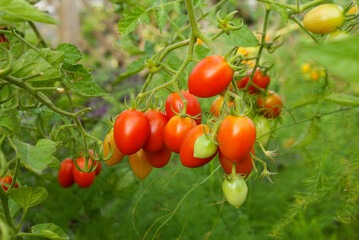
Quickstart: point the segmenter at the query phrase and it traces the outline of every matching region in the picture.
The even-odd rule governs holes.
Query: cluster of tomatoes
[[[6,192],[11,185],[13,180],[13,178],[11,176],[7,175],[2,178],[0,178],[0,182],[2,187]],[[20,187],[18,185],[18,183],[15,183],[14,187],[16,188]]]
[[[93,161],[90,157],[88,162],[88,166],[85,166],[85,157],[80,157],[76,159],[76,163],[70,159],[65,159],[61,164],[60,169],[58,173],[58,181],[61,186],[65,188],[70,187],[76,182],[79,187],[84,188],[90,187],[93,183],[96,176],[100,173],[101,169],[101,162]],[[96,170],[91,172],[87,172],[92,164],[94,165],[97,164]],[[93,151],[90,150],[91,156]]]

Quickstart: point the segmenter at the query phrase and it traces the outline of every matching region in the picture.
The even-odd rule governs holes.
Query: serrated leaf
[[[273,1],[269,1],[271,2],[266,3],[270,5],[272,10],[278,13],[279,13],[280,16],[282,21],[285,23],[287,23],[289,18],[289,15],[287,9],[281,6],[277,5],[277,3]]]
[[[204,0],[193,0],[193,7],[196,8],[200,7],[204,2]]]
[[[7,112],[0,112],[0,133],[11,134],[16,134],[19,132],[20,128],[20,122],[18,117],[15,113],[10,111],[5,111]]]
[[[115,80],[113,84],[117,84],[124,80],[125,79],[129,78],[129,77],[134,75],[141,71],[145,68],[145,60],[144,58],[140,58],[132,62],[131,63],[127,68],[125,72],[119,75],[117,79]]]
[[[47,199],[48,195],[48,193],[46,189],[42,187],[21,187],[19,188],[14,188],[10,193],[11,198],[18,203],[21,207],[26,208],[32,207],[37,205],[41,203]]]
[[[306,128],[297,141],[291,146],[294,148],[298,148],[306,146],[310,144],[316,137],[317,139],[320,131],[320,124],[319,120],[315,119],[311,121],[310,125]]]
[[[257,39],[249,28],[245,25],[242,25],[244,26],[240,29],[236,31],[231,32],[230,35],[222,35],[225,37],[227,44],[232,45],[230,46],[250,47],[255,47],[259,45],[259,43]],[[233,21],[239,26],[240,22],[237,18]]]
[[[59,51],[63,52],[65,55],[65,57],[63,61],[70,64],[74,64],[81,60],[83,57],[83,56],[81,52],[75,45],[67,43],[62,43],[57,46],[56,50]]]
[[[333,93],[329,95],[325,98],[325,99],[339,105],[344,106],[354,106],[359,105],[359,97],[345,94],[343,93]]]
[[[50,223],[45,223],[43,224],[39,224],[32,226],[31,231],[35,236],[42,237],[55,240],[66,240],[70,239],[68,235],[58,226],[54,224]]]
[[[4,19],[4,20],[12,22],[13,21],[30,21],[46,23],[53,24],[59,24],[59,22],[50,16],[46,15],[40,11],[32,5],[27,1],[23,0],[0,0],[0,19]]]
[[[120,34],[125,35],[126,35],[135,30],[140,24],[145,23],[149,23],[149,18],[147,15],[146,9],[142,6],[138,6],[140,7],[134,7],[123,13],[124,18],[119,21],[118,26],[118,30]]]
[[[35,146],[22,142],[14,138],[14,143],[16,147],[16,152],[20,157],[26,167],[37,174],[41,174],[43,170],[47,168],[49,164],[53,162],[53,158],[52,154],[56,151],[57,147],[57,143],[47,139],[40,139]]]
[[[166,8],[162,7],[156,7],[154,11],[156,18],[157,23],[159,27],[161,34],[166,24],[167,18],[168,11],[167,13]]]
[[[314,94],[309,94],[304,96],[303,96],[298,99],[291,107],[291,109],[293,109],[309,105],[316,103],[318,99],[318,95]]]
[[[80,64],[73,65],[65,63],[61,66],[61,70],[65,84],[70,88],[72,92],[84,97],[94,97],[107,96],[108,94],[95,83],[92,76],[84,66]]]
[[[44,48],[40,50],[40,56],[51,65],[58,71],[61,64],[65,57],[65,55],[63,52],[59,51],[54,51],[48,48]]]

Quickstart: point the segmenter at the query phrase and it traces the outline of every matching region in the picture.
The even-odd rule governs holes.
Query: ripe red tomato
[[[172,153],[172,151],[166,146],[164,146],[160,151],[154,152],[148,152],[144,151],[147,159],[150,164],[154,167],[159,168],[161,168],[167,165],[171,157]]]
[[[250,118],[246,117],[239,117],[230,115],[225,118],[222,122],[219,129],[217,137],[218,142],[220,143],[219,148],[220,150],[230,161],[235,162],[241,159],[248,154],[253,147],[256,139],[256,129],[254,124]]]
[[[13,179],[11,176],[7,175],[2,178],[0,178],[0,182],[2,186],[2,187],[6,192],[12,183]],[[17,183],[15,183],[14,187],[17,188],[19,187]],[[8,185],[8,186],[6,185],[7,183]]]
[[[70,159],[65,159],[61,164],[60,170],[58,172],[58,180],[60,185],[65,188],[72,186],[74,184],[73,169],[75,166],[74,167],[74,162]]]
[[[200,104],[197,98],[188,92],[186,91],[181,91],[182,94],[187,101],[187,105],[186,114],[193,116],[200,114],[198,118],[199,119],[195,119],[196,123],[200,125],[202,118],[201,112],[202,113]],[[171,118],[176,115],[173,111],[172,112],[171,106],[176,113],[180,113],[180,109],[183,109],[183,101],[180,95],[176,92],[171,94],[167,97],[165,106],[166,114],[169,118]]]
[[[195,127],[187,133],[181,145],[180,152],[180,159],[183,165],[190,168],[194,168],[202,166],[206,164],[211,160],[213,159],[217,152],[215,153],[211,156],[207,158],[197,158],[193,156],[194,154],[194,145],[196,141],[200,136],[204,135],[204,128],[207,133],[208,133],[208,127],[202,124]]]
[[[121,113],[116,119],[114,126],[114,135],[115,143],[120,152],[126,155],[130,155],[135,153],[144,146],[150,134],[150,128],[147,117],[141,112],[136,110],[129,109]]]
[[[144,150],[150,152],[156,152],[162,150],[165,145],[163,133],[164,132],[164,128],[168,121],[168,117],[164,114],[159,111],[154,110],[150,110],[145,113],[145,115],[149,121],[150,129],[150,134],[147,140],[147,141],[143,147]]]
[[[247,178],[251,172],[253,168],[253,164],[252,162],[250,153],[248,153],[245,157],[236,162],[236,173],[240,174],[245,178]],[[219,151],[219,160],[221,165],[223,169],[227,174],[231,174],[232,170],[233,162],[229,160]],[[255,154],[254,148],[252,148],[251,152],[254,156]]]
[[[196,124],[195,120],[188,117],[184,118],[183,118],[179,116],[175,116],[169,120],[165,127],[164,132],[164,138],[165,142],[169,149],[173,151],[174,152],[179,153],[182,142],[185,136],[190,130],[196,126]]]
[[[146,157],[145,153],[141,148],[139,151],[134,154],[130,155],[129,156],[129,163],[131,168],[133,172],[138,178],[143,179],[147,177],[150,173],[152,170],[152,166],[148,161]]]
[[[213,102],[210,108],[210,112],[214,114],[212,115],[218,117],[220,113],[220,109],[223,104],[224,98],[223,96],[220,96],[216,98]],[[231,106],[235,103],[232,101],[228,102],[227,103],[228,107],[231,108]]]
[[[113,128],[111,130],[106,136],[103,142],[103,147],[104,155],[105,159],[110,153],[110,148],[111,146],[111,151],[113,151],[113,153],[110,159],[104,162],[109,166],[112,166],[117,164],[122,160],[125,155],[120,152],[114,142]]]
[[[261,114],[267,118],[275,118],[279,116],[281,112],[282,108],[282,104],[283,106],[281,99],[278,94],[274,93],[273,91],[269,90],[267,96],[263,98],[264,97],[259,96],[257,101],[257,105],[261,110],[260,109]]]
[[[101,167],[101,162],[98,162],[97,168],[96,168],[95,172],[96,176],[100,174],[102,168]],[[89,149],[89,152],[92,157],[93,157],[93,150],[91,149]],[[94,161],[94,168],[96,166],[97,162],[98,161]]]
[[[89,173],[79,171],[74,164],[73,167],[73,176],[75,181],[79,187],[84,188],[90,187],[94,181],[96,174],[94,171]],[[85,166],[85,158],[83,157],[79,157],[81,158],[77,158],[76,162],[79,167],[79,168],[83,170]],[[92,159],[90,157],[88,164],[88,169],[85,170],[87,170],[89,169],[92,163]]]
[[[226,89],[231,82],[233,77],[233,71],[223,57],[218,55],[212,55],[201,60],[193,69],[189,77],[188,82],[188,88],[190,93],[196,96],[205,98],[214,96],[219,94]]]
[[[253,78],[253,83],[257,85],[260,88],[266,90],[270,82],[270,77],[262,74],[259,68],[255,71]],[[246,76],[237,82],[238,89],[245,88],[248,83],[250,79],[250,76]],[[253,93],[261,91],[255,87],[251,85],[248,89],[249,93]],[[251,75],[253,70],[249,70],[247,73],[247,75]]]

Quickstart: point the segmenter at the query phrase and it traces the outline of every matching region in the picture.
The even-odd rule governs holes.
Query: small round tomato
[[[346,38],[350,37],[350,34],[345,31],[338,30],[338,31],[333,32],[328,35],[326,39],[326,42],[337,41],[342,40]]]
[[[74,162],[70,159],[65,159],[61,164],[60,170],[58,172],[58,181],[61,186],[65,188],[72,186],[74,184],[73,169],[75,166],[74,167]]]
[[[183,97],[187,100],[187,104],[186,113],[187,114],[191,116],[195,116],[199,115],[197,119],[195,119],[196,123],[200,125],[202,118],[201,112],[202,113],[200,104],[197,98],[188,92],[186,91],[181,91]],[[179,93],[176,92],[171,94],[167,97],[165,105],[166,115],[170,118],[171,118],[176,115],[172,110],[173,109],[176,113],[180,113],[184,106],[183,101]]]
[[[245,178],[247,178],[251,172],[253,168],[253,164],[250,153],[249,152],[246,156],[236,162],[236,173],[240,174],[241,175]],[[233,162],[229,160],[219,151],[219,160],[221,165],[223,169],[227,174],[231,174],[232,170]],[[254,156],[255,154],[254,148],[252,148],[251,152]]]
[[[80,171],[76,168],[75,163],[73,166],[73,176],[75,181],[79,187],[84,188],[90,187],[94,181],[96,175],[95,171],[89,173]],[[77,158],[76,162],[80,169],[84,170],[85,168],[85,158],[83,157],[79,157],[81,158]],[[87,170],[89,169],[92,163],[92,159],[90,157],[88,164]]]
[[[304,16],[303,23],[305,28],[313,33],[324,34],[330,33],[335,31],[343,26],[344,22],[344,18],[343,9],[339,6],[335,4],[322,4],[312,9]]]
[[[230,115],[225,118],[222,122],[219,129],[217,137],[218,142],[220,151],[227,157],[230,161],[235,162],[241,159],[248,154],[253,147],[256,139],[256,129],[254,124],[251,119],[247,117],[239,116],[240,117]]]
[[[223,57],[218,55],[212,55],[201,60],[193,69],[189,77],[188,82],[188,89],[190,93],[198,97],[206,98],[214,96],[219,94],[226,89],[231,82],[233,77],[233,71],[229,65]]]
[[[255,71],[253,78],[253,83],[260,88],[266,90],[270,82],[270,77],[262,74],[259,68]],[[250,79],[250,76],[247,76],[241,79],[242,80],[237,81],[237,85],[239,89],[244,88],[245,88],[248,83]],[[255,87],[251,85],[248,89],[249,93],[253,93],[261,91]],[[251,75],[253,70],[249,70],[247,73],[247,75]]]
[[[222,107],[224,101],[224,97],[222,96],[220,96],[216,98],[213,102],[210,108],[210,113],[213,113],[213,116],[219,117],[220,112],[220,108]],[[227,104],[228,108],[232,108],[230,107],[235,103],[232,101],[231,101],[227,102]]]
[[[145,153],[141,148],[139,151],[134,154],[130,155],[129,156],[129,163],[131,168],[133,172],[138,178],[143,179],[147,177],[150,173],[152,170],[152,166],[148,161],[146,157]]]
[[[145,150],[145,154],[148,161],[153,167],[157,168],[161,168],[167,165],[171,157],[172,153],[172,151],[166,146],[164,146],[160,151],[154,152],[146,152]]]
[[[2,187],[6,192],[11,185],[13,180],[13,178],[11,176],[7,175],[2,178],[0,178],[0,182]],[[19,187],[17,183],[15,183],[14,187],[17,188]]]
[[[262,145],[266,146],[269,141],[271,135],[269,133],[271,130],[271,128],[269,120],[266,118],[261,116],[257,116],[253,121],[256,127],[256,131],[257,139]]]
[[[149,121],[150,129],[150,134],[147,141],[143,147],[144,150],[150,152],[156,152],[162,150],[165,145],[163,133],[164,132],[164,128],[168,121],[168,117],[164,114],[159,111],[155,110],[150,110],[145,113],[145,115]]]
[[[114,135],[115,143],[117,147],[123,154],[128,155],[134,154],[142,148],[146,142],[150,134],[150,128],[147,117],[141,112],[136,110],[129,109],[121,113],[116,119],[114,126]]]
[[[180,159],[183,165],[190,168],[194,168],[202,166],[208,163],[209,161],[213,159],[217,152],[216,152],[211,156],[207,158],[198,158],[194,157],[194,145],[197,139],[202,136],[204,135],[204,129],[208,134],[208,127],[205,125],[198,125],[188,132],[185,137],[181,145],[180,152]]]
[[[261,114],[267,118],[275,118],[279,116],[281,112],[282,108],[282,104],[283,106],[281,99],[278,94],[274,93],[273,91],[269,90],[267,96],[263,98],[264,97],[259,96],[257,101],[257,105],[261,110],[260,109]]]
[[[245,201],[247,196],[248,190],[247,184],[245,182],[243,178],[239,177],[236,177],[230,180],[225,179],[222,184],[222,188],[224,195],[226,199],[229,204],[236,208],[239,208]]]
[[[112,151],[113,151],[111,158],[104,162],[109,166],[112,166],[117,164],[122,160],[125,155],[120,152],[114,142],[114,140],[113,129],[111,129],[109,133],[106,136],[103,142],[103,147],[104,155],[105,159],[110,153]],[[111,151],[110,152],[110,147],[111,149]]]
[[[164,132],[164,138],[165,142],[169,149],[176,153],[179,153],[180,151],[181,144],[187,132],[188,132],[193,128],[197,125],[196,124],[195,120],[188,117],[184,118],[179,116],[173,116],[168,122],[165,127]]]

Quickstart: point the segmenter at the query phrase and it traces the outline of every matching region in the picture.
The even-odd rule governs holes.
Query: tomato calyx
[[[217,27],[221,29],[228,35],[229,35],[231,31],[235,31],[240,29],[242,28],[244,24],[243,19],[241,19],[241,21],[240,25],[236,25],[232,20],[235,14],[239,12],[237,10],[233,11],[228,14],[223,18],[220,16],[223,11],[224,13],[224,10],[219,10],[216,15],[216,16],[218,23]]]
[[[148,58],[145,62],[145,67],[148,69],[149,73],[155,73],[159,71],[163,66],[163,64],[159,63],[158,62],[158,61],[164,50],[165,49],[161,49],[161,50],[149,59]]]
[[[180,105],[179,108],[179,112],[175,112],[177,111],[173,108],[172,103],[170,103],[170,107],[173,113],[178,116],[184,118],[188,118],[186,117],[196,120],[201,118],[202,113],[200,113],[196,115],[192,116],[192,115],[186,113],[187,111],[187,105],[188,101],[185,99],[181,93],[180,92],[180,96],[183,97],[182,99],[183,103],[183,109]]]

